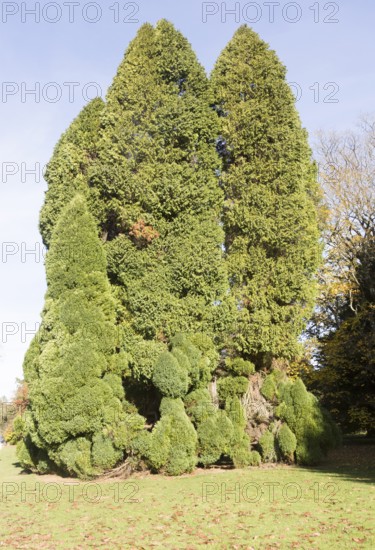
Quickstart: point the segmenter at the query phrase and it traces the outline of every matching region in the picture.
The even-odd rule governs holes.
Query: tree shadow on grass
[[[363,436],[351,436],[344,438],[342,446],[330,452],[326,458],[317,466],[307,468],[308,470],[326,474],[330,476],[335,476],[355,482],[373,484],[375,483],[375,438],[369,439]]]

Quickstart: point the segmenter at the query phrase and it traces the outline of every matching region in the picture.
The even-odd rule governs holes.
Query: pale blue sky
[[[154,23],[161,18],[169,19],[189,39],[206,70],[210,71],[218,55],[239,25],[245,22],[253,27],[276,51],[288,70],[288,82],[294,82],[295,93],[302,95],[297,104],[303,123],[310,135],[311,143],[317,129],[338,130],[353,127],[361,114],[374,111],[375,74],[374,69],[374,36],[375,4],[370,0],[326,2],[322,1],[274,2],[274,21],[270,21],[270,2],[214,2],[158,0],[139,0],[135,2],[40,2],[37,12],[40,22],[25,11],[38,4],[34,2],[3,2],[0,24],[1,89],[0,116],[1,123],[0,166],[2,173],[0,184],[0,330],[0,395],[12,395],[16,377],[22,377],[22,360],[32,335],[28,334],[39,321],[45,289],[45,280],[41,240],[38,231],[38,217],[45,190],[45,182],[25,172],[38,163],[42,166],[48,161],[57,140],[86,102],[85,98],[94,96],[100,88],[104,95],[128,44],[144,21]],[[25,92],[40,85],[38,98]],[[25,255],[25,250],[35,248],[35,255]],[[237,9],[237,15],[226,14],[225,10]],[[95,87],[87,87],[90,82],[96,83]],[[61,99],[53,102],[59,92]]]

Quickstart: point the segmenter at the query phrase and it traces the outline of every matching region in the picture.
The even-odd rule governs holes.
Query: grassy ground
[[[126,481],[107,481],[86,483],[49,476],[24,475],[16,463],[15,448],[7,447],[0,450],[0,546],[9,549],[84,549],[88,548],[123,549],[175,548],[188,549],[208,547],[220,549],[340,549],[375,548],[375,505],[374,471],[375,445],[350,442],[339,452],[335,452],[318,470],[283,466],[243,470],[222,470],[198,471],[192,475],[173,478],[151,475],[138,476]]]

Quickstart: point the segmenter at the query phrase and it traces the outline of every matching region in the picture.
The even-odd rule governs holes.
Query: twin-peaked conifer
[[[260,392],[262,373],[254,372],[274,365],[273,359],[291,359],[298,353],[298,339],[313,304],[315,271],[319,255],[317,216],[318,194],[310,152],[285,76],[285,68],[254,32],[242,26],[217,61],[210,84],[188,41],[164,19],[155,26],[143,25],[125,53],[105,102],[96,99],[83,110],[58,142],[46,173],[48,189],[40,220],[41,233],[49,249],[46,263],[48,288],[41,332],[32,343],[24,362],[25,378],[30,387],[30,408],[24,439],[18,453],[24,466],[41,471],[55,469],[86,477],[112,467],[129,454],[151,468],[174,475],[193,470],[196,464],[207,466],[226,456],[239,468],[262,460],[308,460],[324,451],[329,430],[319,429],[326,420],[303,388],[300,393],[309,406],[303,423],[294,421],[294,394],[278,371],[268,375]],[[267,417],[252,415],[253,380],[258,384],[258,396]],[[249,426],[260,421],[264,434],[252,439]],[[315,417],[313,446],[308,442],[309,413]],[[149,434],[139,411],[153,424]]]

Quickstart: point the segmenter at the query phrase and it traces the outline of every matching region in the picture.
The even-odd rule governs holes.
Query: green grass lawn
[[[236,549],[305,549],[318,548],[339,549],[375,548],[375,532],[374,445],[349,443],[331,456],[321,467],[314,469],[280,466],[242,470],[197,470],[195,474],[174,478],[143,474],[124,481],[80,482],[70,479],[22,474],[16,463],[15,449],[9,446],[0,450],[0,546],[9,549],[99,548],[112,549],[173,548],[190,549],[206,547]]]

